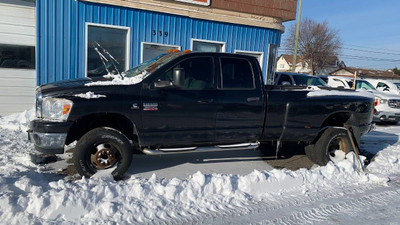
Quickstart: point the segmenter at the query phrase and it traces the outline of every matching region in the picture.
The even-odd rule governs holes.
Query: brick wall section
[[[227,10],[260,15],[280,18],[284,21],[293,20],[296,18],[297,0],[211,0],[211,7],[214,8],[223,9]]]

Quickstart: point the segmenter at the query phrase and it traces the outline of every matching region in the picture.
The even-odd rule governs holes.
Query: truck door
[[[253,142],[259,139],[262,131],[262,125],[264,117],[264,111],[265,95],[261,87],[262,83],[261,72],[256,60],[251,61],[247,58],[237,57],[220,57],[219,62],[220,66],[217,96],[217,102],[216,140],[219,143],[236,143]]]
[[[156,81],[172,81],[173,77],[173,70],[178,67],[185,70],[185,78],[184,87],[180,88],[176,87],[156,88],[150,83],[150,88],[142,90],[143,113],[142,111],[143,134],[141,136],[146,145],[153,145],[165,147],[176,147],[206,145],[210,144],[214,142],[215,134],[215,125],[216,109],[214,99],[216,89],[214,57],[200,56],[195,56],[184,59],[168,69],[157,78]]]

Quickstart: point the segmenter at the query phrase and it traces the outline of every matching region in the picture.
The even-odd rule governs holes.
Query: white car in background
[[[376,122],[385,122],[393,124],[397,124],[400,119],[400,96],[390,93],[376,90],[374,86],[366,80],[362,79],[357,79],[355,87],[357,91],[367,91],[373,93],[375,97],[375,110],[373,120]],[[353,79],[347,77],[331,76],[330,75],[331,79],[327,79],[327,85],[334,87],[339,87],[337,81],[339,80],[346,83],[342,88],[351,88],[353,85]],[[336,82],[332,82],[333,78],[336,79]]]
[[[400,95],[400,81],[390,80],[372,79],[365,79],[369,82],[378,90],[381,91],[389,92],[398,95]]]
[[[318,77],[319,76],[314,76],[306,74],[295,73],[289,72],[276,72],[275,75],[275,85],[284,85],[305,86],[327,86],[326,82]]]

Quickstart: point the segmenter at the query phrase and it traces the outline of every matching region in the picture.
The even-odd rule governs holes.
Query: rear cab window
[[[224,57],[220,57],[221,69],[221,88],[228,89],[255,89],[255,79],[252,66],[248,60],[244,58]]]

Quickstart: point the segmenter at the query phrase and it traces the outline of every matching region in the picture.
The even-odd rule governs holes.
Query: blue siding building
[[[63,80],[106,74],[104,66],[95,50],[97,43],[106,49],[120,62],[119,69],[124,70],[136,66],[142,62],[170,49],[201,51],[218,51],[243,54],[255,55],[259,60],[264,72],[264,76],[275,68],[276,52],[281,40],[282,29],[271,28],[227,22],[212,20],[185,15],[188,9],[182,10],[182,14],[155,11],[129,7],[124,2],[123,6],[114,4],[96,3],[89,1],[63,0],[42,0],[36,1],[37,29],[37,45],[36,54],[37,85]],[[277,24],[282,27],[282,22],[278,20]],[[184,3],[181,7],[191,7]],[[201,12],[203,6],[198,6]]]

